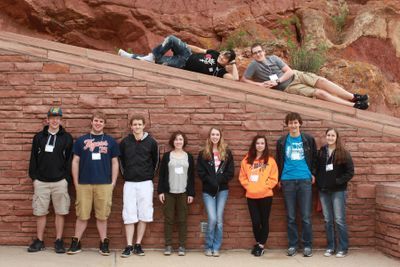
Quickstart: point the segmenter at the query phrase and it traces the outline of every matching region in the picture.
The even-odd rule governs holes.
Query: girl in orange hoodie
[[[260,256],[264,254],[264,246],[267,240],[269,233],[269,217],[271,209],[273,193],[273,188],[278,184],[278,167],[273,157],[269,156],[269,151],[266,137],[262,135],[258,135],[254,137],[247,154],[241,163],[239,181],[246,191],[246,196],[249,210],[252,222],[253,233],[257,243],[254,246],[251,252],[254,256]]]

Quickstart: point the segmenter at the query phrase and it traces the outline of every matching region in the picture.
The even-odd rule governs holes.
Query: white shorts
[[[128,224],[137,223],[138,221],[149,222],[153,222],[153,183],[150,179],[149,181],[137,182],[125,182],[123,192],[123,210],[122,215],[124,224]]]

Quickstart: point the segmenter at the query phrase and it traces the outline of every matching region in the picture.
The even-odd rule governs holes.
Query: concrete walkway
[[[164,256],[161,250],[146,250],[146,256],[141,257],[134,255],[128,258],[120,258],[120,251],[113,251],[109,257],[102,256],[95,250],[85,250],[81,253],[75,255],[57,254],[51,249],[36,253],[26,253],[26,247],[4,246],[0,246],[0,266],[15,267],[106,267],[124,267],[133,266],[148,267],[152,266],[157,267],[161,266],[172,267],[213,267],[211,266],[226,267],[242,266],[251,267],[268,266],[291,267],[295,266],[300,267],[351,267],[375,267],[379,266],[386,267],[400,267],[400,260],[388,257],[378,251],[371,249],[354,249],[349,252],[349,256],[340,259],[333,257],[327,258],[323,256],[323,250],[315,250],[312,258],[304,258],[301,253],[293,257],[286,257],[283,250],[269,250],[264,256],[257,258],[251,255],[249,251],[241,250],[236,250],[222,251],[220,258],[206,257],[199,251],[189,251],[185,257],[179,257],[176,253],[170,256]]]

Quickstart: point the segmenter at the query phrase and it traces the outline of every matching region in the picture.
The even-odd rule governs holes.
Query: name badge
[[[54,149],[54,146],[50,145],[46,145],[45,148],[45,152],[47,152],[52,153]]]
[[[300,154],[299,152],[295,151],[293,152],[292,152],[291,156],[291,160],[300,160],[301,159]]]
[[[331,163],[332,164],[327,164],[326,167],[326,171],[332,171],[333,169],[333,164]]]
[[[275,74],[271,75],[270,74],[269,78],[271,81],[275,81],[278,80],[278,76]]]
[[[92,153],[92,160],[101,160],[101,154],[99,153]]]
[[[257,182],[259,178],[259,175],[255,174],[254,174],[250,176],[250,181],[253,182]]]
[[[184,173],[182,165],[181,167],[175,167],[175,174],[183,174]]]

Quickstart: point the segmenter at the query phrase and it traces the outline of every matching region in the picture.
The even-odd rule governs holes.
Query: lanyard
[[[47,141],[46,146],[48,146],[50,142],[52,136],[54,136],[54,140],[52,146],[54,147],[56,142],[56,138],[57,136],[58,135],[54,134],[55,135],[49,134],[49,137]]]

